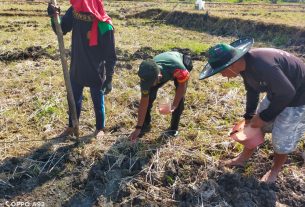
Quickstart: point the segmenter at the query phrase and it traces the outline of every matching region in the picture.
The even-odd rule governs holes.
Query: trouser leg
[[[79,84],[71,78],[71,83],[74,99],[76,107],[77,119],[79,120],[80,115],[81,111],[83,96],[83,86]],[[71,114],[69,111],[69,127],[73,127]]]
[[[104,96],[103,92],[102,92],[100,87],[90,87],[90,91],[92,100],[93,102],[95,114],[96,120],[96,130],[100,130],[104,128],[105,128],[105,111]]]

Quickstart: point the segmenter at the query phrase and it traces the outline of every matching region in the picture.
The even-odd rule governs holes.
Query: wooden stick
[[[67,92],[67,96],[69,108],[69,114],[71,115],[73,128],[74,130],[74,135],[79,138],[79,125],[76,112],[76,107],[72,90],[68,68],[66,57],[65,50],[63,35],[61,27],[59,20],[59,14],[56,13],[53,19],[55,24],[55,28],[58,40],[61,60],[63,71],[66,88]],[[56,0],[51,0],[51,3],[55,6],[57,6]]]

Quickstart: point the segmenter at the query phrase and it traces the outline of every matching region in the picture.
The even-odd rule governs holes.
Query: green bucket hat
[[[156,62],[150,59],[150,60],[143,60],[139,67],[138,76],[139,76],[141,80],[140,84],[141,90],[149,90],[154,83],[157,79],[160,72],[160,69]]]
[[[204,67],[200,75],[199,79],[202,80],[209,77],[214,75],[222,71],[235,62],[245,55],[251,48],[254,43],[254,39],[252,38],[242,38],[233,42],[229,45],[224,43],[218,44],[212,47],[208,50],[208,62]]]

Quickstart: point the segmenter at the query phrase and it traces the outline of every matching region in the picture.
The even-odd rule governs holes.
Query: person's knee
[[[293,152],[296,148],[300,140],[300,137],[298,131],[294,130],[295,131],[288,130],[284,128],[279,128],[278,126],[280,125],[276,124],[275,125],[272,132],[272,143],[275,153],[280,154],[289,154]],[[295,129],[291,126],[288,126],[292,129]]]
[[[295,146],[288,145],[284,144],[277,143],[273,143],[274,152],[277,154],[288,154],[292,153],[295,149]]]

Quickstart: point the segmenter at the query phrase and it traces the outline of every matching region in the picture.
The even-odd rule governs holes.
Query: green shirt
[[[160,83],[164,83],[170,80],[172,80],[176,79],[178,83],[184,83],[188,80],[190,76],[189,71],[188,71],[183,63],[183,54],[180,53],[175,51],[168,51],[170,52],[165,52],[158,55],[153,58],[153,59],[157,64],[160,68],[160,71],[162,75],[162,77],[159,82]],[[141,88],[141,91],[142,95],[147,95],[149,94],[149,90],[145,90]]]
[[[187,70],[183,63],[183,54],[180,53],[175,51],[168,51],[170,52],[165,52],[158,55],[153,58],[154,61],[160,66],[160,70],[162,75],[160,82],[166,82],[175,78],[175,76],[174,74],[177,69],[184,70],[188,71]]]

